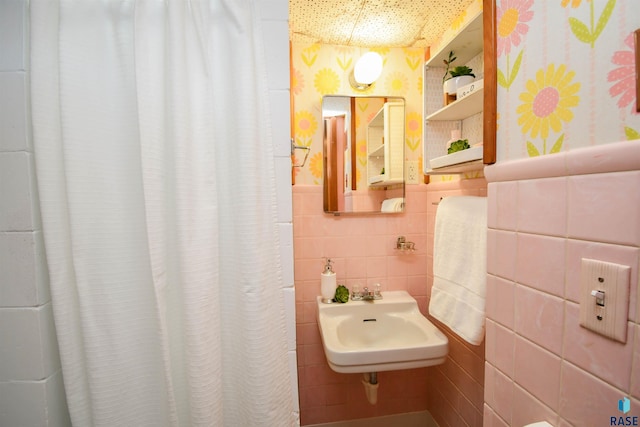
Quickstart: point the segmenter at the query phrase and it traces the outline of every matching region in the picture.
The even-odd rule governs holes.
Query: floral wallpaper
[[[545,155],[587,146],[640,138],[640,114],[635,112],[635,100],[633,32],[640,27],[640,2],[632,0],[496,0],[497,35],[498,125],[497,145],[498,161]]]
[[[374,49],[318,44],[307,45],[292,44],[291,51],[292,77],[291,88],[293,99],[293,118],[295,145],[310,147],[309,157],[304,167],[294,169],[296,184],[309,185],[321,185],[323,169],[322,161],[322,115],[321,110],[323,95],[354,95],[400,97],[405,99],[406,130],[405,135],[405,160],[417,160],[422,165],[422,84],[425,52],[423,48],[384,48]],[[357,59],[370,50],[378,52],[383,58],[383,71],[381,76],[366,92],[356,92],[349,84],[349,75]],[[368,119],[378,111],[379,107],[363,99],[357,102],[356,127],[365,127]],[[366,178],[366,153],[365,140],[356,141],[357,170],[355,175],[359,186]],[[305,154],[303,150],[296,150],[294,164],[301,164]]]

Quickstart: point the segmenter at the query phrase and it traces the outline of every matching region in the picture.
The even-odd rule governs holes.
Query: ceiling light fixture
[[[354,89],[362,91],[368,89],[379,77],[382,71],[383,59],[377,52],[368,52],[359,58],[350,74],[349,79],[351,85]]]

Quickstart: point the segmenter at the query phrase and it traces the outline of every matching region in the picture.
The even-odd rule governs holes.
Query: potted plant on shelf
[[[445,65],[445,72],[443,76],[443,85],[444,105],[447,105],[451,102],[455,101],[456,90],[455,86],[455,82],[451,80],[451,76],[449,76],[449,69],[451,64],[457,59],[454,55],[454,51],[449,51],[448,59],[444,59],[443,62]]]
[[[473,70],[465,65],[459,65],[448,72],[451,76],[445,82],[445,87],[446,97],[445,105],[456,100],[456,96],[458,89],[471,83],[476,76],[473,72]]]

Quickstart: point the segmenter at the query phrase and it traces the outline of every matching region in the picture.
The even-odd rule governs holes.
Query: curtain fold
[[[74,426],[206,426],[295,425],[288,368],[276,216],[275,179],[263,53],[254,1],[208,0],[125,1],[31,0],[32,106],[36,166],[55,319],[68,403]]]

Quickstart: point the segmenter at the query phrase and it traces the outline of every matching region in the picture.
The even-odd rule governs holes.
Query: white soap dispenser
[[[324,270],[321,274],[321,295],[323,303],[332,303],[335,295],[337,284],[335,271],[334,273],[331,266],[331,260],[327,257]]]

